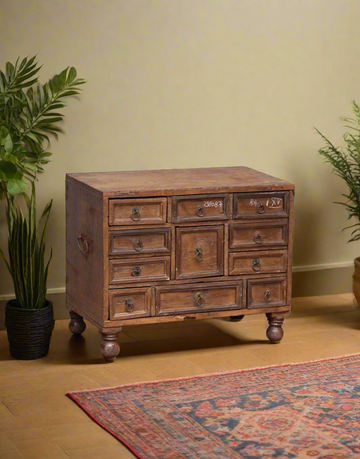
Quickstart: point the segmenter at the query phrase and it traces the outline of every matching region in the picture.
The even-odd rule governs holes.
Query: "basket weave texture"
[[[11,300],[6,304],[5,323],[8,337],[10,352],[14,358],[24,360],[32,360],[44,357],[48,354],[51,336],[54,327],[53,308],[52,302],[46,300],[46,306],[40,309],[28,309],[20,308],[16,300]]]

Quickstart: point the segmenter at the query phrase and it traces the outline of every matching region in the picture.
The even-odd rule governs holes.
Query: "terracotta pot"
[[[360,257],[359,257],[354,260],[354,268],[353,281],[353,292],[356,299],[358,305],[360,306]]]
[[[25,309],[20,307],[16,300],[11,300],[6,304],[5,317],[5,325],[7,330],[10,352],[13,357],[22,360],[31,360],[45,357],[48,353],[51,336],[54,325],[53,312],[53,307],[52,302],[46,300],[45,308],[37,309]]]

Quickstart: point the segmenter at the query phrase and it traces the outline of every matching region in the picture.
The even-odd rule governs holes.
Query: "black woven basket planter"
[[[17,359],[26,360],[32,360],[44,357],[48,354],[49,346],[53,328],[54,328],[53,307],[52,302],[46,300],[46,307],[39,309],[28,309],[20,308],[16,300],[11,300],[6,303],[5,320],[11,356]]]

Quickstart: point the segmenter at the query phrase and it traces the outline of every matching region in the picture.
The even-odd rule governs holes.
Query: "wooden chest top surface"
[[[199,194],[210,192],[216,193],[250,191],[265,191],[294,190],[294,185],[289,182],[246,167],[234,167],[156,170],[89,173],[81,173],[67,174],[67,180],[79,182],[90,189],[95,193],[108,197],[129,196],[151,196]]]

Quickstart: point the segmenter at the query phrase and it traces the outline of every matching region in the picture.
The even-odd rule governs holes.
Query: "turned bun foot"
[[[284,333],[282,326],[284,319],[283,317],[277,317],[272,315],[272,313],[268,313],[267,316],[269,324],[269,327],[267,328],[266,335],[269,340],[271,344],[277,344],[282,340]]]
[[[108,334],[102,333],[101,353],[103,356],[106,362],[111,362],[115,361],[116,358],[120,352],[120,347],[118,343],[117,344],[117,339],[119,335],[119,333]]]
[[[244,317],[244,315],[239,315],[237,316],[230,316],[230,318],[229,318],[231,322],[237,322],[241,321]]]
[[[70,316],[69,331],[75,335],[80,335],[84,332],[86,328],[86,324],[81,316],[73,311],[68,312]]]

